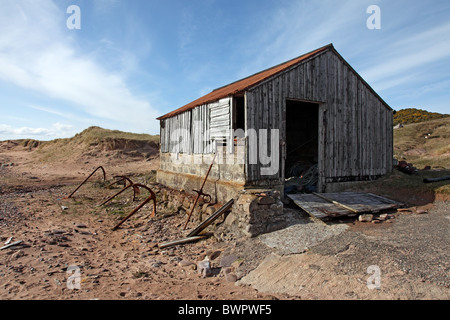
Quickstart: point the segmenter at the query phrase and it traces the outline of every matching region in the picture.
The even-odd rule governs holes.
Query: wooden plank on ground
[[[385,210],[396,208],[402,204],[380,196],[368,193],[356,192],[345,192],[343,193],[334,193],[326,194],[325,196],[330,199],[346,206],[347,207],[354,209],[355,212],[362,213],[371,212],[373,213]]]
[[[287,196],[294,201],[294,203],[309,214],[316,218],[321,219],[331,218],[334,217],[345,216],[352,213],[352,212],[344,208],[336,206],[336,205],[325,200],[315,195],[311,194],[292,194]]]
[[[342,193],[312,194],[295,194],[287,195],[299,207],[315,218],[322,219],[333,218],[345,216],[352,214],[370,213],[374,213],[386,210],[397,208],[401,206],[401,204],[392,200],[376,195],[370,193],[352,192],[346,192]]]

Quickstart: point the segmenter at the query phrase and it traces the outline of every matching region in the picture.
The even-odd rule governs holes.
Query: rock
[[[201,274],[202,278],[205,278],[211,276],[212,273],[210,261],[209,260],[205,260],[198,263],[197,266],[198,273]]]
[[[149,263],[150,262],[152,266],[153,267],[157,268],[162,267],[160,266],[164,263],[160,261],[155,259],[150,259]]]
[[[275,199],[271,196],[264,196],[266,197],[262,197],[258,198],[258,204],[263,205],[271,205],[275,203]]]
[[[208,252],[207,255],[209,259],[210,260],[214,260],[219,257],[222,252],[223,251],[218,250],[213,252]]]
[[[419,209],[415,212],[418,214],[427,214],[428,212],[428,211],[423,209]]]
[[[226,273],[225,276],[226,281],[231,282],[233,283],[237,281],[237,276],[233,273]]]
[[[187,260],[182,259],[184,260],[181,260],[178,264],[179,266],[184,267],[190,266],[192,265],[196,265],[192,262]]]
[[[208,204],[210,203],[204,203],[202,206],[201,211],[202,213],[206,213],[207,208],[212,205]]]
[[[373,215],[371,214],[362,214],[364,215],[360,215],[358,219],[361,222],[371,222],[373,219]]]
[[[14,260],[18,259],[26,255],[25,254],[22,250],[20,250],[12,254],[11,259]]]
[[[225,274],[231,273],[232,269],[231,267],[226,267],[222,269],[222,272]]]
[[[220,267],[224,268],[229,267],[239,258],[236,255],[232,254],[223,257],[220,262]]]
[[[223,268],[222,271],[225,277],[226,281],[230,282],[234,282],[233,283],[237,281],[237,276],[233,272],[232,273],[233,269],[232,267],[225,267],[227,268]]]
[[[213,215],[216,211],[217,210],[213,207],[215,206],[208,206],[205,211],[205,214],[208,215]]]
[[[387,214],[381,214],[378,218],[378,220],[383,221],[387,220],[388,218],[389,220],[389,215]]]
[[[76,223],[75,226],[77,228],[87,228],[87,226],[85,224],[81,223]]]

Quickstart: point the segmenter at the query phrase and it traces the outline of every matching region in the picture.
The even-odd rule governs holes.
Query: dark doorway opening
[[[319,159],[318,151],[319,147],[319,104],[293,100],[286,100],[286,136],[285,183],[285,193],[310,192],[317,192],[318,172],[317,168]]]
[[[244,96],[237,96],[235,98],[233,106],[234,106],[233,117],[233,129],[236,130],[240,129],[244,131],[245,131],[245,100]]]

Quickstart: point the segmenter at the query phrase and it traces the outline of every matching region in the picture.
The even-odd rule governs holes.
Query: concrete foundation
[[[160,170],[157,171],[157,182],[170,188],[177,190],[182,190],[182,191],[192,195],[198,195],[192,190],[199,190],[204,182],[204,178],[194,175],[181,173],[177,173]],[[243,184],[234,183],[218,180],[211,178],[207,180],[203,189],[203,193],[211,195],[212,202],[225,203],[231,199],[235,199],[244,188]]]

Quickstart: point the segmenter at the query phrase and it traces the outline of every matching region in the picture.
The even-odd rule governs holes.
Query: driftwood
[[[184,244],[197,241],[206,238],[206,236],[193,236],[195,237],[190,237],[173,241],[164,243],[158,245],[160,249],[161,248],[165,248],[177,245]]]
[[[2,250],[18,245],[22,243],[23,241],[24,240],[21,240],[14,242],[4,246],[0,248],[0,250]]]

